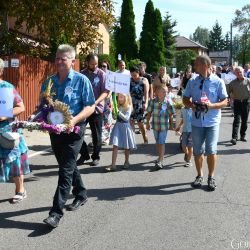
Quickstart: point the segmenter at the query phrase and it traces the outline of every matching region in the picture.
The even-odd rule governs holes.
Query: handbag
[[[17,146],[18,146],[20,137],[20,134],[16,132],[3,132],[5,133],[0,133],[0,146],[3,148],[8,149],[12,149]]]

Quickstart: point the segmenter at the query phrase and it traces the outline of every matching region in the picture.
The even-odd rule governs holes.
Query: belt
[[[234,99],[234,101],[239,102],[250,102],[250,99],[248,98],[246,99]]]

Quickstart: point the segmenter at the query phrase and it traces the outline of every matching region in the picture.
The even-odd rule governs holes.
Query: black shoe
[[[240,141],[247,142],[247,141],[243,136],[242,138],[241,136]]]
[[[231,143],[234,145],[238,144],[237,143],[237,139],[231,139]]]
[[[195,179],[195,181],[191,183],[191,186],[194,188],[201,188],[203,181],[204,180],[202,176],[197,176]]]
[[[57,216],[53,215],[50,215],[49,217],[43,220],[43,222],[50,226],[50,227],[55,228],[58,226],[60,220]]]
[[[93,160],[90,165],[93,166],[98,166],[99,164],[99,160],[95,159],[97,160]]]
[[[217,187],[216,183],[214,178],[209,176],[208,179],[208,190],[210,191],[214,191]]]
[[[82,199],[78,199],[76,198],[73,202],[73,203],[66,207],[68,208],[65,208],[69,211],[74,211],[79,209],[81,205],[82,206],[83,205],[87,202],[87,198]]]
[[[141,132],[142,131],[138,130],[134,133],[137,134],[141,134]]]
[[[82,155],[77,161],[77,166],[85,164],[83,163],[91,158],[90,157],[86,158],[85,159]]]
[[[163,169],[163,164],[162,163],[157,161],[155,164],[155,166],[150,169],[151,172],[156,171]]]

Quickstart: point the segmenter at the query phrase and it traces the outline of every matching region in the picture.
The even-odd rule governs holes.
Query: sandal
[[[109,166],[104,169],[108,172],[116,171],[117,167],[116,169],[116,166],[113,166],[111,165]]]
[[[23,199],[27,198],[27,193],[25,189],[24,192],[17,192],[13,198],[12,197],[11,203],[14,204],[18,203],[22,201],[23,201]]]

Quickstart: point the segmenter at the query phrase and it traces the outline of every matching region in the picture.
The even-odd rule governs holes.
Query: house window
[[[103,54],[103,43],[101,40],[97,45],[95,49],[95,53],[98,54]]]

